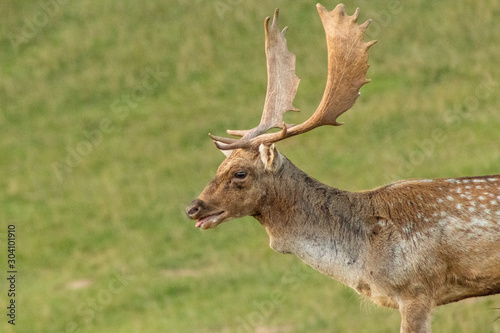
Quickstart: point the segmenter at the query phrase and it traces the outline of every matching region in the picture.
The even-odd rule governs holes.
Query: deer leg
[[[400,333],[431,333],[431,320],[432,304],[431,300],[427,299],[414,298],[400,302],[399,310],[401,315],[401,326]]]

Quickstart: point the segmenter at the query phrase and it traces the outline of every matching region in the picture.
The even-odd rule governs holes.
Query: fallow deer
[[[270,238],[270,247],[278,252],[295,254],[307,264],[324,274],[340,281],[377,304],[398,309],[401,315],[401,332],[431,332],[431,312],[434,307],[467,298],[500,293],[500,175],[444,179],[429,179],[400,181],[368,191],[352,193],[324,185],[301,171],[276,149],[274,143],[324,125],[340,125],[336,119],[353,105],[359,94],[359,89],[367,82],[368,50],[375,42],[365,42],[362,37],[370,22],[356,24],[358,10],[349,17],[341,3],[331,13],[318,3],[317,8],[326,33],[328,53],[328,74],[325,92],[317,109],[307,121],[295,126],[283,123],[283,114],[290,110],[298,111],[292,104],[299,82],[295,72],[295,55],[288,50],[284,31],[278,30],[278,9],[271,24],[269,16],[265,21],[265,45],[268,75],[267,93],[260,125],[250,130],[227,131],[241,139],[212,136],[216,146],[228,156],[218,169],[214,179],[186,209],[187,216],[196,221],[196,227],[203,229],[213,228],[225,221],[251,215],[264,226]],[[267,132],[272,128],[281,128],[279,132]]]

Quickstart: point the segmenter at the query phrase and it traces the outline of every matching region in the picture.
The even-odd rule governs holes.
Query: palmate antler
[[[278,11],[276,9],[271,27],[269,24],[270,17],[265,19],[266,42],[266,51],[268,75],[268,83],[266,99],[260,124],[252,130],[227,130],[229,134],[242,137],[241,139],[225,138],[211,135],[217,147],[222,150],[255,147],[263,143],[270,144],[311,130],[319,126],[328,125],[338,126],[337,118],[351,108],[359,95],[359,88],[370,81],[366,79],[366,73],[368,69],[368,50],[376,41],[364,42],[363,35],[371,21],[371,19],[360,25],[356,24],[359,9],[351,17],[346,14],[343,4],[339,4],[333,11],[329,12],[322,5],[318,4],[317,8],[325,30],[328,50],[328,76],[325,91],[321,101],[317,109],[309,119],[298,125],[288,125],[283,122],[283,114],[289,110],[298,111],[292,104],[300,80],[295,74],[295,55],[287,49],[285,36],[286,28],[281,32],[278,28]],[[270,128],[282,128],[281,132],[266,133]]]

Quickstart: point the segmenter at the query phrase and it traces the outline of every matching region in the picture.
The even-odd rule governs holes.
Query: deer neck
[[[259,215],[255,216],[265,228],[270,237],[270,247],[280,253],[290,253],[294,254],[315,269],[348,285],[354,285],[357,280],[357,272],[363,265],[363,255],[365,251],[363,231],[361,220],[355,213],[361,210],[354,194],[327,186],[312,178],[294,166],[290,161],[286,160],[281,170],[276,174],[268,192],[266,200]]]

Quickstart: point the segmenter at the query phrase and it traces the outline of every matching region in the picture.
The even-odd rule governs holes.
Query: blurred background
[[[239,0],[193,1],[77,1],[55,0],[21,1],[5,0],[0,3],[0,167],[3,172],[0,182],[0,298],[2,311],[1,332],[399,332],[399,312],[373,306],[351,290],[309,268],[295,257],[279,255],[269,248],[266,231],[252,218],[243,218],[203,232],[184,216],[184,207],[202,191],[224,156],[214,148],[206,133],[223,134],[226,128],[250,128],[258,123],[264,100],[266,81],[263,22],[279,6],[281,27],[288,26],[288,48],[297,55],[297,73],[302,80],[294,104],[303,112],[287,115],[287,122],[299,123],[311,115],[321,98],[326,80],[326,42],[313,0],[251,2]],[[500,173],[500,80],[500,2],[495,0],[475,1],[359,1],[344,1],[349,15],[360,6],[360,22],[373,18],[365,40],[379,40],[370,51],[370,84],[364,86],[355,107],[340,118],[346,125],[320,129],[279,144],[279,149],[308,174],[330,185],[352,191],[368,189],[405,178],[457,177]],[[467,300],[436,309],[432,328],[437,332],[500,332],[500,297]],[[16,327],[7,323],[7,225],[16,226]],[[338,3],[328,1],[321,3],[331,11]]]

